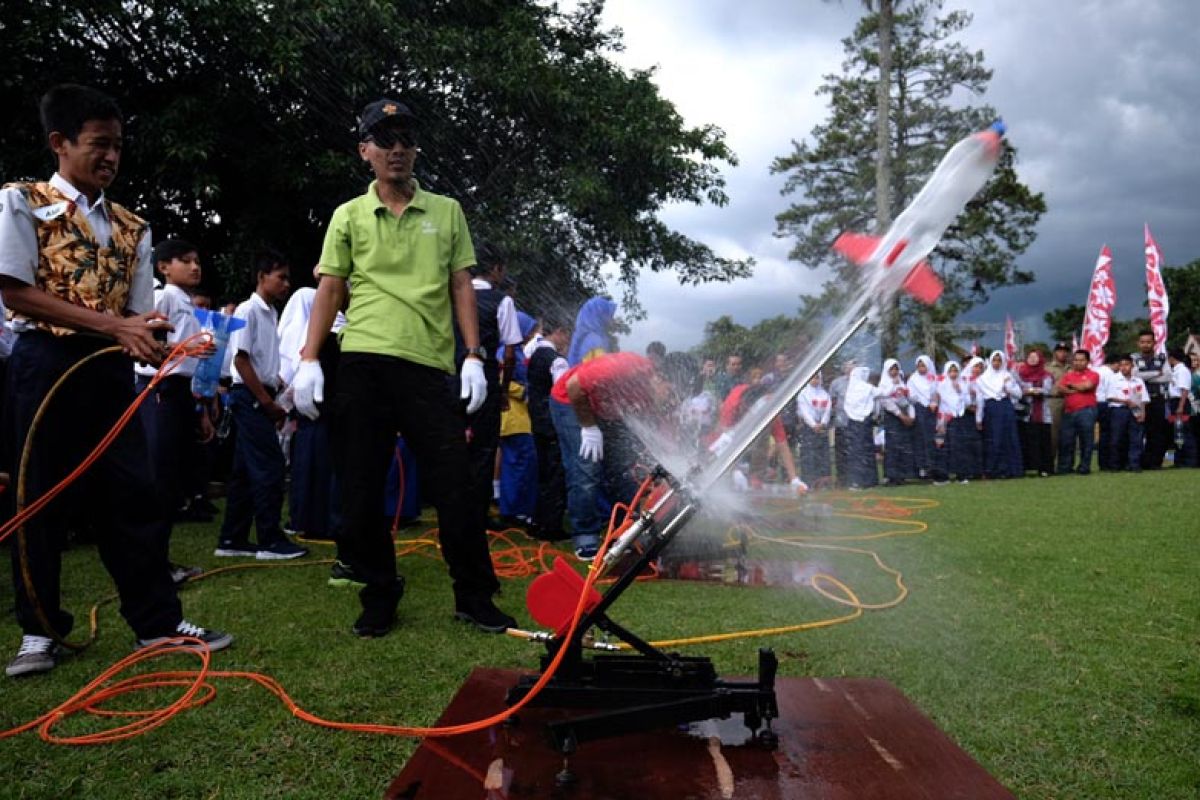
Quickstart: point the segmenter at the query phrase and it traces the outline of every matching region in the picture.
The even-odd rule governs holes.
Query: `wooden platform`
[[[523,800],[527,798],[587,799],[620,798],[691,800],[732,798],[894,800],[909,798],[983,800],[1013,797],[888,682],[872,679],[780,678],[776,687],[781,716],[773,726],[780,736],[780,747],[771,753],[750,740],[738,714],[732,719],[584,744],[570,760],[577,782],[566,789],[555,784],[563,760],[548,745],[542,724],[567,712],[523,709],[518,724],[458,737],[425,741],[389,787],[387,800]],[[505,692],[517,679],[517,671],[476,668],[443,714],[438,724],[463,723],[502,710]]]

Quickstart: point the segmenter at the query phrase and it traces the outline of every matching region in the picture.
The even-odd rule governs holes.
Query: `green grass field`
[[[694,650],[712,656],[722,674],[752,674],[760,641],[776,647],[783,675],[872,676],[890,680],[999,780],[1023,798],[1194,798],[1200,795],[1200,472],[1170,470],[1157,474],[1075,477],[902,490],[903,496],[935,498],[941,505],[919,513],[927,532],[863,543],[903,573],[912,594],[900,606],[831,628],[769,639],[706,645]],[[237,634],[232,650],[214,655],[214,668],[265,671],[279,680],[302,706],[317,714],[340,720],[431,724],[474,665],[533,668],[539,648],[511,638],[479,634],[452,620],[450,587],[439,562],[412,556],[401,563],[409,582],[398,629],[384,640],[360,641],[348,631],[358,603],[352,591],[328,588],[324,566],[246,571],[201,581],[182,590],[187,617]],[[135,740],[97,747],[52,747],[30,733],[0,743],[5,775],[0,797],[21,798],[378,798],[417,744],[410,740],[324,731],[295,720],[266,692],[246,682],[220,681],[217,700]],[[614,618],[655,639],[832,617],[845,610],[809,591],[661,582],[636,585],[614,610]],[[131,649],[132,636],[111,605],[103,611],[100,641],[83,655],[67,658],[51,675],[0,682],[0,727],[14,726],[49,710]],[[66,554],[65,601],[78,617],[111,588],[93,549],[84,547]],[[892,599],[895,585],[861,556],[825,552],[820,562],[852,585],[866,603]],[[182,526],[174,536],[175,560],[215,567],[212,526]],[[523,602],[524,581],[506,582],[500,604],[528,624]],[[10,613],[0,621],[5,661],[20,641]],[[191,669],[196,660],[179,657],[154,666]],[[64,733],[94,729],[90,720],[69,720]],[[11,609],[11,589],[5,580],[0,601]]]

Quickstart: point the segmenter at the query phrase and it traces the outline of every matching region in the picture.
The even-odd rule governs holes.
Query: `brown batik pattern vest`
[[[34,217],[38,247],[38,263],[35,275],[36,286],[54,297],[91,310],[116,316],[124,316],[134,273],[138,266],[137,247],[149,227],[145,221],[115,203],[107,203],[113,233],[110,246],[100,246],[83,214],[72,201],[47,182],[9,184],[26,198],[31,211],[57,203],[67,202],[66,211],[46,221]],[[36,327],[61,336],[76,333],[73,329],[57,326],[38,320],[32,320]]]

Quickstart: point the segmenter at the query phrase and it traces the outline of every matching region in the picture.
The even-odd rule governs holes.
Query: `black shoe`
[[[489,597],[466,597],[456,601],[456,618],[474,625],[480,630],[491,633],[504,633],[507,629],[518,627],[515,619],[498,609]]]
[[[363,606],[363,611],[352,627],[353,633],[362,638],[377,638],[386,635],[395,624],[396,608],[404,593],[405,583],[404,577],[397,574],[393,589],[389,592],[366,586],[359,593]]]
[[[235,638],[231,634],[195,625],[185,620],[181,620],[171,635],[141,639],[136,640],[135,650],[142,650],[173,638],[182,637],[187,637],[200,640],[209,651],[213,652],[225,649],[231,645]],[[188,643],[179,643],[171,646],[191,650],[200,650],[199,646]]]
[[[214,557],[241,557],[256,558],[258,553],[258,547],[245,542],[220,541],[214,551]]]

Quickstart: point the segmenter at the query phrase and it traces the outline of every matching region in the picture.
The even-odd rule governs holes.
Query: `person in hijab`
[[[845,488],[848,484],[849,461],[847,455],[847,442],[846,429],[849,421],[845,411],[845,400],[851,371],[855,368],[856,364],[853,359],[843,362],[841,374],[832,381],[828,389],[832,408],[832,424],[834,431],[834,470],[836,477],[836,485]]]
[[[831,476],[829,431],[832,410],[829,392],[823,386],[822,374],[818,372],[799,394],[796,403],[796,412],[799,423],[800,463],[800,478],[811,487],[816,487],[819,482],[827,484]]]
[[[585,302],[578,313],[567,356],[568,366],[573,367],[598,356],[615,351],[615,346],[611,331],[617,308],[615,301],[606,297],[594,297]]]
[[[908,479],[916,476],[916,464],[914,456],[914,437],[915,415],[897,359],[888,359],[884,362],[877,389],[885,436],[884,453],[884,476],[888,485],[901,485]]]
[[[972,395],[968,380],[964,378],[957,361],[950,361],[944,365],[941,380],[937,383],[938,405],[938,438],[942,443],[935,453],[935,482],[942,482],[951,476],[960,483],[965,484],[981,473],[981,453],[977,414],[977,407],[970,405]]]
[[[937,419],[938,396],[936,391],[937,375],[933,360],[928,355],[921,355],[916,360],[914,374],[907,379],[908,395],[915,413],[915,426],[912,433],[914,450],[914,459],[918,477],[923,478],[930,477],[935,449],[935,431]]]
[[[876,389],[869,381],[869,369],[865,367],[855,367],[850,370],[845,393],[844,409],[847,420],[845,429],[846,483],[850,490],[860,490],[878,485],[878,475],[875,459],[873,428],[873,418],[876,402]]]
[[[514,370],[509,386],[508,406],[501,413],[500,442],[499,508],[501,520],[507,524],[517,523],[524,526],[532,524],[538,497],[538,457],[533,437],[531,417],[527,403],[528,359],[523,348],[538,332],[538,321],[524,312],[517,311],[518,324],[522,338],[522,345],[515,348]],[[497,360],[504,361],[504,353],[500,353]]]
[[[966,410],[964,416],[974,419],[975,423],[974,444],[973,450],[976,455],[973,465],[975,469],[971,474],[972,479],[981,479],[983,475],[983,417],[984,403],[980,395],[977,381],[982,374],[986,365],[981,357],[972,355],[959,377],[966,394]]]
[[[1020,444],[1016,413],[1013,403],[1021,398],[1021,390],[1016,380],[1009,372],[1006,356],[1001,351],[993,351],[988,360],[988,366],[976,381],[978,396],[984,403],[983,425],[984,429],[984,475],[989,478],[998,479],[1021,477],[1023,473]]]
[[[1040,350],[1033,348],[1028,351],[1025,361],[1018,369],[1018,380],[1022,395],[1029,408],[1028,419],[1019,423],[1021,438],[1023,466],[1029,470],[1036,470],[1041,477],[1047,477],[1053,472],[1054,458],[1052,443],[1052,411],[1049,401],[1055,380],[1052,374],[1047,370]]]

